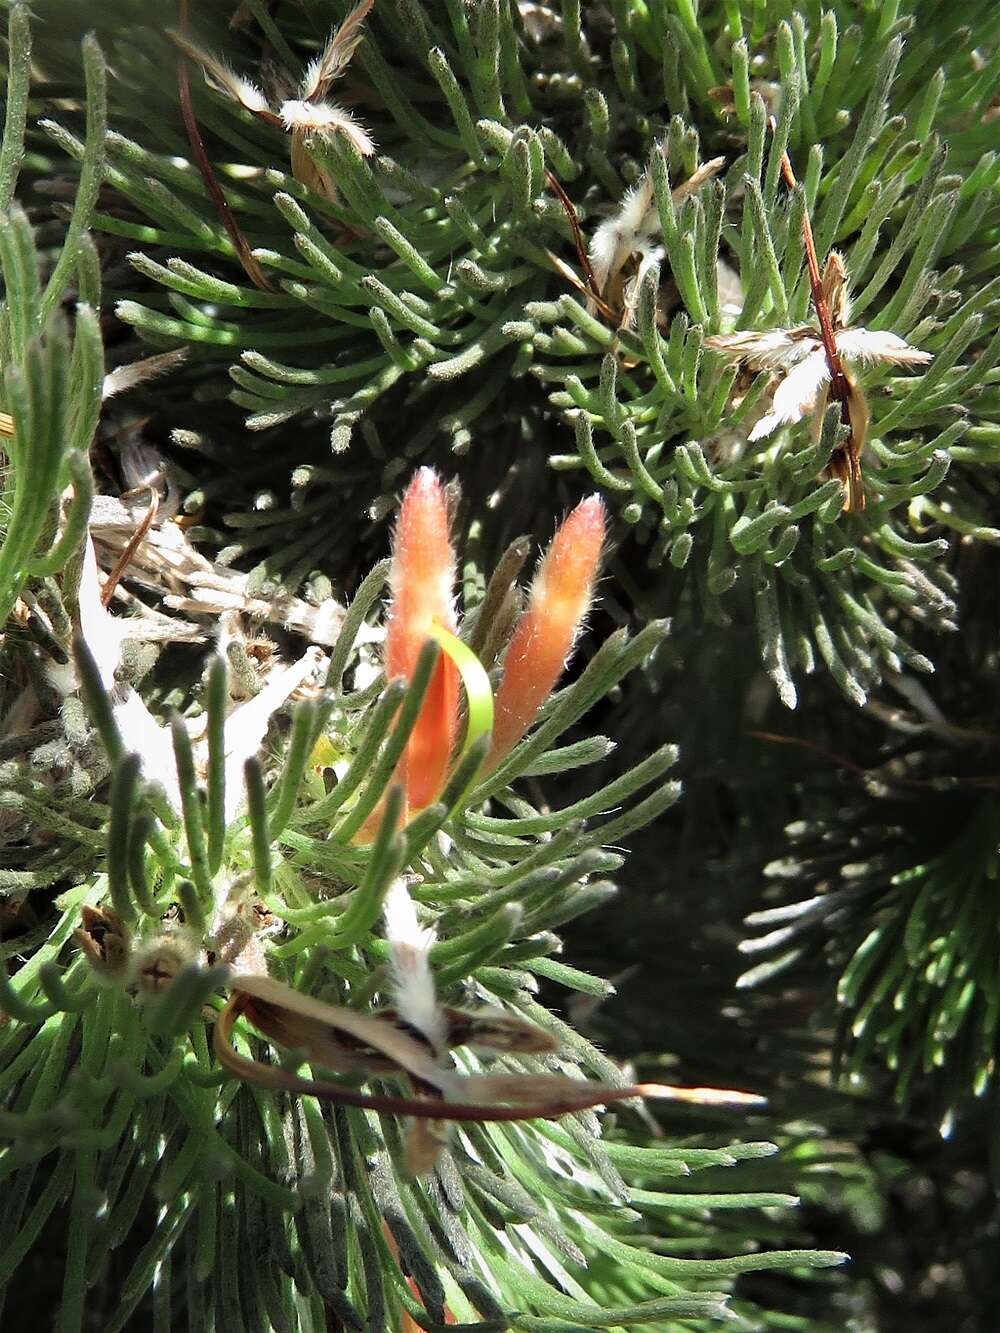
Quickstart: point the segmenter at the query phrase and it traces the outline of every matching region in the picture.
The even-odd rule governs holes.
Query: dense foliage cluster
[[[15,1323],[40,1301],[61,1333],[82,1329],[437,1330],[709,1329],[725,1319],[768,1330],[981,1328],[988,1308],[1000,983],[996,951],[1000,393],[1000,11],[993,4],[603,0],[234,0],[222,5],[10,0],[0,192],[2,494],[0,522],[0,1306]],[[959,1227],[970,1239],[964,1268],[946,1244]]]

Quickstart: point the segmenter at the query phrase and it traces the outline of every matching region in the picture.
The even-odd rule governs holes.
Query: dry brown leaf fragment
[[[430,964],[430,951],[437,937],[434,928],[422,925],[405,881],[397,878],[387,893],[384,911],[395,1008],[368,1015],[307,996],[267,975],[233,977],[232,995],[217,1021],[213,1045],[221,1065],[237,1078],[275,1090],[316,1096],[339,1104],[408,1116],[414,1119],[405,1141],[409,1168],[419,1174],[432,1169],[447,1138],[447,1125],[453,1121],[488,1122],[557,1117],[565,1113],[647,1096],[733,1101],[743,1105],[761,1101],[749,1094],[709,1090],[673,1089],[652,1084],[615,1086],[559,1073],[508,1072],[467,1073],[450,1065],[448,1053],[456,1045],[476,1044],[507,1052],[550,1053],[556,1044],[547,1032],[499,1008],[468,1011],[438,1004]],[[231,1030],[241,1015],[273,1042],[333,1071],[383,1077],[396,1075],[409,1085],[406,1095],[369,1094],[344,1084],[300,1076],[284,1068],[243,1056],[234,1048]]]
[[[644,1097],[708,1104],[761,1105],[763,1098],[735,1090],[677,1088],[652,1082],[617,1086],[558,1074],[466,1074],[442,1067],[419,1041],[383,1017],[368,1015],[307,997],[271,977],[247,976],[232,979],[232,995],[216,1023],[214,1046],[221,1064],[234,1076],[260,1086],[321,1097],[340,1104],[433,1120],[485,1122],[557,1117],[569,1112]],[[276,1066],[244,1057],[232,1045],[232,1026],[243,1015],[260,1031],[291,1050],[300,1050],[320,1064],[332,1038],[338,1058],[347,1043],[356,1040],[358,1057],[368,1047],[381,1075],[386,1062],[422,1089],[439,1089],[438,1094],[403,1096],[370,1094],[344,1084],[301,1077]]]
[[[445,1022],[449,1047],[464,1046],[511,1053],[528,1054],[550,1053],[556,1049],[557,1043],[553,1037],[538,1026],[498,1008],[471,1010],[443,1007],[441,1011]]]

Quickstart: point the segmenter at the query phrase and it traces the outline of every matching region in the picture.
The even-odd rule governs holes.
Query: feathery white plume
[[[301,85],[302,99],[319,101],[324,97],[333,81],[343,73],[363,37],[362,24],[373,6],[375,0],[361,0],[331,35],[321,56],[312,61],[307,69]]]
[[[795,328],[719,335],[705,338],[705,345],[751,371],[773,371],[782,376],[773,393],[771,410],[756,423],[748,438],[752,442],[763,439],[781,427],[821,413],[825,408],[831,372],[819,329],[809,324]],[[850,312],[846,270],[841,256],[831,251],[822,278],[823,293],[829,308],[834,344],[843,362],[878,363],[913,366],[926,365],[933,355],[910,345],[900,336],[889,331],[846,327]],[[862,390],[848,375],[848,405],[853,421],[867,423],[867,410]],[[858,434],[859,446],[864,442],[864,430]]]
[[[265,94],[253,83],[237,73],[224,61],[201,49],[180,33],[171,30],[168,34],[173,42],[191,59],[200,66],[210,86],[235,101],[253,114],[267,114],[270,110]]]
[[[169,372],[187,359],[188,352],[187,348],[178,348],[118,367],[105,375],[102,386],[102,401],[128,390],[150,379]]]
[[[438,1056],[445,1050],[445,1021],[438,1005],[429,956],[430,949],[436,941],[436,930],[420,926],[413,901],[404,879],[398,878],[391,885],[385,897],[383,908],[386,938],[389,943],[393,978],[394,1002],[400,1018],[425,1037]]]

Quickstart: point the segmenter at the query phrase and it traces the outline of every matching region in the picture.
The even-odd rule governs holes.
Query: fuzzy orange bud
[[[506,654],[501,682],[496,697],[492,749],[485,766],[491,770],[509,753],[527,731],[561,675],[591,603],[595,579],[605,535],[605,507],[596,494],[582,501],[561,524],[539,565],[531,588],[528,606],[519,621]]]
[[[455,559],[449,539],[447,507],[443,487],[434,469],[423,467],[416,474],[404,495],[395,534],[390,582],[392,594],[386,637],[386,678],[411,680],[420,651],[431,637],[435,624],[454,633],[456,627],[453,599]],[[451,658],[441,652],[420,712],[396,775],[405,786],[409,807],[417,810],[432,802],[441,790],[457,735],[458,717],[458,672]]]

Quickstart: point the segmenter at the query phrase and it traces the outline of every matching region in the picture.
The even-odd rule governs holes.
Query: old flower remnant
[[[437,936],[432,928],[421,927],[405,881],[395,880],[386,895],[385,922],[391,957],[393,1008],[369,1013],[323,1002],[267,975],[243,975],[232,978],[232,994],[214,1029],[214,1049],[221,1066],[238,1079],[275,1090],[316,1096],[336,1104],[404,1115],[413,1119],[406,1144],[408,1169],[417,1175],[432,1170],[446,1137],[448,1122],[502,1122],[558,1117],[568,1113],[640,1098],[656,1098],[695,1104],[758,1106],[764,1099],[739,1090],[677,1087],[655,1083],[614,1085],[552,1072],[465,1072],[450,1061],[453,1047],[472,1046],[501,1053],[550,1054],[557,1046],[550,1034],[515,1015],[496,1010],[464,1011],[438,1005],[429,954]],[[335,1072],[398,1078],[410,1086],[402,1095],[367,1091],[327,1079],[305,1078],[275,1064],[249,1059],[235,1050],[230,1037],[235,1020],[242,1015],[274,1043],[303,1053],[310,1063]]]
[[[375,0],[360,0],[341,25],[332,33],[322,54],[310,63],[299,85],[297,97],[282,99],[275,109],[259,86],[234,71],[225,62],[193,45],[183,33],[170,33],[175,43],[201,67],[210,86],[229,97],[249,112],[265,122],[291,134],[290,156],[293,175],[302,183],[334,202],[338,197],[331,175],[308,151],[314,138],[337,134],[343,134],[363,156],[370,156],[375,148],[372,138],[352,113],[342,106],[326,99],[332,84],[343,74],[363,36],[362,25]]]
[[[646,272],[664,259],[661,220],[655,197],[651,170],[647,169],[639,181],[626,192],[615,212],[596,228],[588,248],[584,243],[581,227],[572,201],[551,171],[546,172],[547,181],[559,199],[572,231],[578,259],[585,280],[581,279],[570,266],[551,252],[547,252],[551,264],[587,299],[588,309],[597,310],[621,329],[631,329],[635,322],[640,288]],[[680,204],[720,171],[725,164],[725,158],[718,157],[699,166],[688,179],[672,190],[671,199],[674,205]]]
[[[772,397],[771,410],[756,423],[748,438],[752,442],[765,438],[776,430],[811,416],[818,427],[830,397],[836,397],[836,385],[821,331],[808,324],[803,327],[709,337],[705,344],[751,371],[773,371],[782,375]],[[827,307],[843,390],[850,436],[843,476],[838,469],[838,460],[831,460],[831,469],[845,484],[845,510],[863,510],[864,500],[859,460],[867,435],[869,412],[863,389],[843,362],[924,365],[932,359],[930,353],[914,348],[893,332],[849,327],[849,303],[846,272],[840,254],[830,253],[820,282]]]
[[[640,179],[623,197],[617,211],[597,228],[590,242],[589,256],[600,296],[621,312],[620,327],[631,328],[635,321],[639,293],[646,271],[664,258],[661,218],[656,202],[651,168],[647,168]],[[672,190],[670,199],[676,207],[718,173],[725,164],[725,158],[717,157],[699,166],[690,177]]]
[[[922,366],[931,360],[933,354],[914,348],[893,332],[849,327],[850,308],[846,267],[839,253],[831,252],[821,275],[808,212],[803,215],[803,238],[814,307],[819,325],[707,337],[704,343],[750,371],[776,371],[782,376],[774,392],[770,412],[759,420],[748,437],[751,442],[765,438],[779,428],[810,416],[818,432],[829,399],[839,402],[842,422],[850,430],[845,446],[830,459],[830,470],[844,485],[844,511],[857,513],[866,507],[860,458],[866,441],[870,416],[865,393],[844,363],[848,361]],[[797,183],[786,152],[780,159],[785,182],[793,190]]]
[[[183,809],[183,791],[170,727],[159,723],[139,691],[126,680],[118,678],[125,643],[139,627],[135,618],[112,615],[104,604],[93,543],[89,535],[85,541],[78,595],[78,650],[90,657],[94,681],[109,694],[111,718],[125,752],[138,754],[142,776],[161,787],[169,805],[179,815]],[[320,661],[319,651],[313,646],[296,662],[285,666],[276,660],[257,696],[235,707],[225,719],[223,742],[224,764],[224,818],[227,825],[235,819],[245,799],[244,766],[247,759],[257,753],[265,738],[273,716],[302,687],[314,677]],[[81,671],[77,663],[51,663],[46,671],[50,684],[64,697],[75,693],[81,686]],[[198,719],[180,725],[191,734],[196,771],[206,772],[208,758],[208,739]]]

